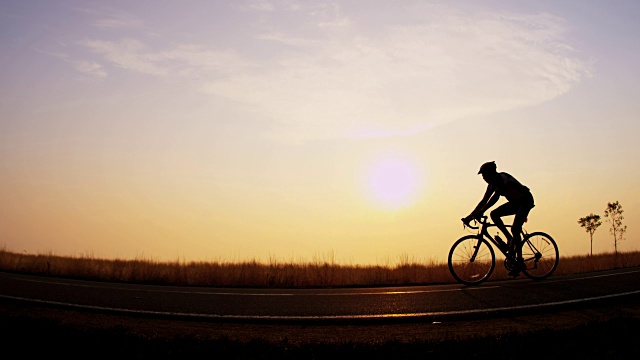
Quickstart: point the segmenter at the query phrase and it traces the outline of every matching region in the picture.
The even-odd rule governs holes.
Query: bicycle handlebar
[[[476,223],[483,224],[486,222],[487,218],[486,214],[485,216],[483,216],[479,219],[472,219],[466,222],[467,218],[462,218],[463,226],[468,227],[475,230],[479,229],[480,226],[478,225],[472,225],[471,222],[472,221]]]

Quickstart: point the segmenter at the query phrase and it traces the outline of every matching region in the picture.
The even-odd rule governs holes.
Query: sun
[[[380,206],[394,210],[408,206],[416,200],[420,179],[416,166],[407,158],[400,156],[390,156],[379,160],[371,166],[368,176],[368,191],[373,200]]]

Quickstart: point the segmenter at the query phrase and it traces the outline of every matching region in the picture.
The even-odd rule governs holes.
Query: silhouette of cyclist
[[[523,185],[511,175],[505,172],[497,172],[497,167],[494,161],[483,163],[478,172],[488,184],[486,191],[482,199],[472,213],[462,220],[467,224],[474,219],[480,219],[486,211],[490,208],[499,200],[500,196],[504,196],[508,202],[491,211],[490,216],[492,220],[508,239],[508,243],[514,245],[516,253],[517,262],[513,270],[509,272],[509,276],[518,276],[524,267],[522,256],[522,241],[521,237],[522,227],[527,218],[530,211],[535,205],[533,197],[528,187]],[[510,233],[504,224],[501,217],[515,215]]]

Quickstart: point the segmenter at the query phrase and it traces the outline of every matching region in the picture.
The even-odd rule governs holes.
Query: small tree
[[[617,255],[617,243],[625,238],[623,236],[626,231],[627,227],[622,225],[622,220],[625,218],[621,215],[624,211],[618,201],[612,203],[608,203],[607,207],[604,213],[604,216],[611,225],[610,232],[614,238],[614,243],[615,255]]]
[[[601,217],[598,215],[592,213],[588,215],[579,219],[578,222],[590,235],[591,250],[590,253],[591,257],[593,255],[593,251],[592,247],[593,241],[593,234],[602,223],[601,221]]]

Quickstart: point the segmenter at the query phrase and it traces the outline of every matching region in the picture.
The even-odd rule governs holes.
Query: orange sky
[[[392,264],[408,257],[412,261],[444,260],[453,241],[464,234],[460,220],[478,204],[486,185],[477,173],[480,164],[492,160],[532,189],[536,202],[526,229],[546,231],[556,238],[562,256],[589,253],[589,236],[576,222],[591,212],[603,215],[608,202],[621,201],[628,231],[618,250],[638,250],[640,155],[637,100],[640,51],[637,44],[639,6],[632,2],[581,2],[578,10],[569,2],[542,1],[534,3],[408,1],[397,7],[383,1],[318,3],[274,1],[218,2],[188,6],[167,1],[162,7],[120,1],[107,6],[99,2],[27,3],[10,1],[1,3],[0,108],[0,245],[8,250],[115,258],[150,258],[160,260],[257,260],[306,261],[329,259],[350,264]],[[594,252],[613,252],[613,240],[605,222],[594,235]]]

